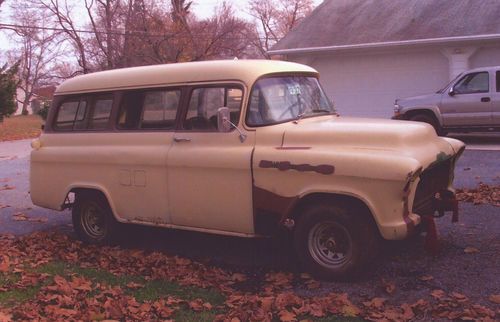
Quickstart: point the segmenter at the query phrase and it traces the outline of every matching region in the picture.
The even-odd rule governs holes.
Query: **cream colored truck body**
[[[320,76],[311,68],[300,64],[272,61],[219,61],[142,67],[102,72],[77,77],[64,82],[57,90],[55,103],[49,115],[46,131],[32,145],[30,181],[33,204],[61,211],[69,193],[78,189],[94,189],[104,194],[117,221],[248,237],[264,235],[273,230],[265,225],[279,225],[296,216],[295,207],[312,195],[352,197],[365,205],[373,217],[380,233],[386,239],[404,239],[420,221],[421,216],[414,212],[414,198],[423,173],[440,166],[446,177],[446,188],[451,190],[455,160],[465,147],[460,141],[438,137],[430,125],[414,122],[346,118],[335,115],[320,115],[268,126],[254,127],[247,125],[246,118],[250,91],[258,79],[279,75],[293,75]],[[55,131],[49,124],[55,117],[57,105],[63,98],[86,93],[125,91],[129,89],[220,85],[233,84],[242,89],[241,112],[237,121],[238,129],[247,136],[241,143],[237,132],[195,132],[179,129],[168,131],[120,131],[115,128],[116,113],[111,112],[110,129],[105,131]]]

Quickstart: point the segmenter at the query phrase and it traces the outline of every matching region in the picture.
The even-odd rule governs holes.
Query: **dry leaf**
[[[12,216],[12,219],[16,221],[26,221],[28,220],[28,216],[22,213],[17,213]]]
[[[467,247],[464,249],[464,253],[468,254],[477,253],[479,252],[479,249],[472,247]]]
[[[489,300],[494,303],[499,304],[500,304],[500,294],[493,294],[495,295],[490,295]]]
[[[7,313],[0,312],[0,322],[11,322],[12,320],[12,316],[11,314],[7,314]]]
[[[285,322],[289,322],[296,321],[296,314],[287,310],[283,310],[279,312],[279,315],[280,321]]]
[[[434,279],[434,277],[429,275],[426,275],[419,277],[419,280],[424,281],[429,281]]]
[[[6,255],[0,255],[0,272],[7,272],[9,271],[10,263],[10,258]]]

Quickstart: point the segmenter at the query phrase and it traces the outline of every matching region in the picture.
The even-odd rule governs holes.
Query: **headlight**
[[[394,106],[394,113],[395,115],[399,115],[400,113],[401,106],[397,103],[395,103]]]

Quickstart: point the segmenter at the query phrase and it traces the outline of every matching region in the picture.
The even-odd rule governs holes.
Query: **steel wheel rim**
[[[104,213],[97,205],[93,204],[88,204],[82,207],[80,219],[81,217],[81,225],[86,235],[94,239],[98,240],[103,239],[106,234],[107,230]]]
[[[309,233],[308,240],[308,246],[309,252],[315,261],[325,267],[334,269],[339,268],[351,260],[352,254],[352,239],[347,229],[343,226],[335,222],[320,222],[313,226]]]

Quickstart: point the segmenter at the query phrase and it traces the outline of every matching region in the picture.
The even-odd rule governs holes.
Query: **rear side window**
[[[496,74],[496,91],[499,92],[500,92],[500,71],[497,71]]]
[[[177,89],[162,89],[160,90],[132,91],[124,93],[121,104],[118,121],[118,128],[127,130],[146,129],[162,129],[170,130],[174,129],[177,112],[180,103],[181,91]]]
[[[109,120],[111,113],[113,102],[113,97],[99,97],[94,100],[92,112],[92,116],[90,118],[88,129],[97,130],[101,130],[109,128]]]
[[[87,111],[87,102],[84,100],[72,100],[70,101],[65,101],[60,105],[55,124],[55,128],[59,130],[72,130],[85,128],[84,127],[85,116]]]
[[[101,130],[109,129],[109,121],[113,104],[113,95],[97,95],[95,96],[76,97],[64,101],[59,107],[53,129],[62,131]]]

